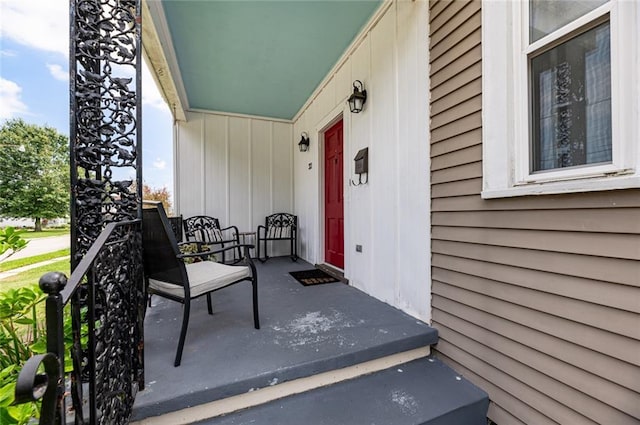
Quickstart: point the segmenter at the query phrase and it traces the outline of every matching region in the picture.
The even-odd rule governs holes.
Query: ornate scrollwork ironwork
[[[68,388],[63,369],[65,353],[64,306],[70,303],[73,323],[73,345],[71,356],[74,367],[70,376],[74,423],[116,425],[129,423],[136,392],[143,386],[143,324],[146,295],[143,279],[141,220],[108,224],[69,278],[58,272],[47,273],[40,280],[40,287],[46,293],[47,355],[31,359],[20,373],[16,390],[17,404],[43,397],[40,424],[64,424],[66,413],[64,395]],[[45,362],[47,376],[38,373],[38,365]]]
[[[95,359],[94,376],[90,383],[90,392],[95,398],[96,424],[128,423],[136,392],[142,381],[143,362],[142,355],[143,326],[145,295],[143,284],[142,253],[142,244],[140,222],[117,230],[97,257],[89,278],[91,282],[89,293],[95,304],[89,303],[86,324],[94,342],[90,344],[90,357]]]
[[[106,223],[134,219],[140,217],[141,184],[136,185],[137,191],[131,191],[132,177],[140,183],[140,135],[140,100],[137,94],[140,90],[140,9],[139,0],[73,0],[72,5],[72,53],[75,58],[71,63],[72,112],[71,116],[72,180],[72,217],[76,234],[72,235],[74,265],[83,257]]]
[[[107,224],[139,219],[141,215],[141,104],[139,95],[141,84],[141,17],[140,0],[71,0],[71,95],[72,270],[85,258]],[[71,399],[80,422],[113,424],[127,423],[137,389],[143,383],[142,339],[142,321],[145,304],[142,282],[141,229],[138,225],[132,228],[117,228],[106,245],[97,253],[91,269],[86,275],[71,299],[74,344],[72,351],[74,370],[71,376]],[[83,390],[88,383],[90,405],[88,419],[82,417]],[[84,329],[88,329],[88,340],[82,336]]]
[[[71,0],[71,100],[71,210],[72,274],[69,281],[60,273],[49,273],[40,280],[42,289],[48,294],[46,306],[47,326],[47,355],[33,359],[21,374],[23,383],[16,394],[19,403],[39,398],[45,379],[48,388],[44,393],[42,423],[65,424],[66,411],[64,397],[67,387],[64,371],[65,358],[63,305],[71,304],[73,370],[70,375],[71,399],[76,424],[125,424],[129,422],[136,392],[143,387],[143,323],[147,296],[143,279],[141,215],[141,148],[140,65],[141,55],[140,0]],[[45,363],[47,376],[36,373],[40,362]],[[137,183],[132,190],[132,178]]]

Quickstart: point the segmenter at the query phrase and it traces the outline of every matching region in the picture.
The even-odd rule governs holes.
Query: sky
[[[51,126],[62,134],[69,136],[69,0],[0,0],[0,125],[11,118],[22,118],[26,123]],[[143,60],[142,75],[142,116],[143,178],[145,183],[153,188],[166,188],[173,193],[172,140],[173,120],[169,109],[156,88],[154,81]]]

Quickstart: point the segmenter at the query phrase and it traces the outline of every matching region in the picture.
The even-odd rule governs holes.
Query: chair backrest
[[[182,241],[183,237],[182,239],[183,219],[181,215],[180,216],[168,217],[168,220],[172,228],[174,234],[178,243]]]
[[[183,220],[183,223],[185,231],[185,236],[188,241],[207,242],[216,242],[223,241],[223,237],[218,219],[213,217],[199,215],[201,216],[193,216]]]
[[[159,203],[153,208],[147,208],[143,209],[143,219],[142,223],[143,235],[143,253],[145,273],[148,277],[188,287],[188,280],[184,263],[176,257],[180,252],[177,243],[175,235],[161,203]]]
[[[294,236],[297,228],[297,216],[287,213],[276,213],[266,217],[265,221],[266,233],[266,238],[290,238]]]

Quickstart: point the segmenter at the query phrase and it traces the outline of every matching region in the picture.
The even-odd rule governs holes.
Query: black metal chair
[[[226,245],[231,244],[240,245],[239,234],[238,230],[236,226],[221,227],[218,219],[213,217],[200,215],[187,218],[182,221],[184,228],[186,241],[203,243],[204,245],[211,246],[220,245],[223,249]],[[239,260],[243,254],[237,248],[235,260]],[[226,257],[224,250],[221,255],[222,262],[226,264]]]
[[[177,241],[179,243],[183,241],[183,234],[182,230],[183,226],[183,220],[182,215],[178,215],[180,216],[168,217],[169,221]]]
[[[261,262],[265,262],[269,258],[267,250],[267,241],[271,241],[290,240],[290,254],[292,261],[297,261],[297,216],[287,213],[276,213],[266,217],[264,226],[260,225],[257,228],[256,237],[257,253],[257,257]],[[263,260],[260,255],[261,241],[264,245],[265,256]]]
[[[253,316],[255,329],[259,329],[258,294],[258,277],[254,264],[249,255],[249,249],[253,245],[231,245],[217,250],[186,254],[181,253],[173,231],[162,204],[157,204],[155,208],[143,209],[143,241],[145,276],[148,292],[183,304],[183,319],[174,366],[180,365],[188,325],[191,300],[206,295],[208,311],[212,315],[211,293],[233,284],[246,280],[251,282],[253,290]],[[206,260],[185,265],[184,259],[191,257],[204,257],[242,247],[244,255],[239,265],[233,266]]]

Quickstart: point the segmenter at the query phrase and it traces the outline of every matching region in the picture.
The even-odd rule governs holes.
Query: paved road
[[[46,253],[63,249],[70,246],[70,235],[64,235],[62,236],[57,236],[33,239],[27,244],[26,248],[10,256],[8,259],[12,260]]]

